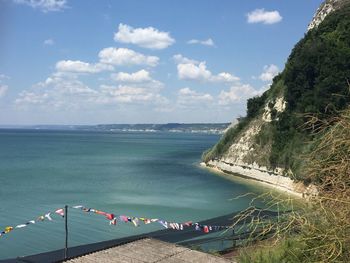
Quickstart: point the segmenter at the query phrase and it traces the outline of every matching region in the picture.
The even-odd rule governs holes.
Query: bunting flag
[[[170,229],[182,231],[186,227],[190,227],[194,226],[196,231],[201,231],[205,233],[209,233],[211,231],[218,231],[228,229],[231,227],[229,226],[202,225],[198,223],[193,223],[192,221],[188,221],[183,223],[169,222],[168,221],[154,218],[153,219],[142,217],[134,217],[124,215],[120,215],[116,216],[114,214],[91,208],[87,208],[81,205],[78,205],[71,208],[83,210],[82,211],[86,212],[92,212],[97,214],[104,215],[109,221],[109,225],[117,225],[117,221],[128,223],[132,223],[136,227],[140,226],[140,221],[146,224],[154,223],[156,222],[163,226],[166,229]]]
[[[57,214],[62,215],[60,216],[64,217],[64,209],[60,208],[61,209],[58,209],[54,212]]]
[[[166,229],[170,229],[180,231],[184,230],[184,228],[194,227],[195,231],[201,231],[205,233],[209,233],[211,231],[218,231],[228,229],[231,227],[229,226],[203,225],[189,221],[181,223],[171,222],[164,220],[156,218],[150,218],[140,217],[121,215],[116,215],[112,213],[108,213],[100,210],[85,207],[81,205],[77,205],[71,207],[71,208],[80,210],[87,213],[93,213],[104,216],[108,220],[110,225],[117,226],[118,221],[126,223],[132,223],[136,227],[140,226],[140,222],[142,222],[146,225],[152,223],[158,223]],[[19,229],[24,228],[31,224],[35,224],[38,222],[47,221],[53,221],[52,215],[56,214],[62,217],[66,216],[65,215],[65,211],[62,207],[52,212],[48,212],[43,215],[38,216],[36,220],[31,220],[23,224],[19,224],[13,227],[9,226],[5,227],[3,231],[0,231],[0,237],[4,235],[9,233],[15,229]]]
[[[45,213],[45,218],[46,218],[50,221],[52,221],[52,219],[50,215],[51,215],[51,212],[50,212],[46,214]]]
[[[22,224],[15,226],[15,228],[22,228],[27,226],[27,224]]]
[[[47,214],[41,215],[36,218],[36,220],[31,220],[23,224],[16,225],[15,227],[9,226],[7,228],[6,226],[4,230],[0,232],[0,237],[4,235],[5,234],[7,234],[15,229],[19,229],[24,228],[31,224],[36,224],[36,222],[41,222],[46,220],[47,219],[49,221],[53,221],[52,216],[51,218],[52,212],[48,212]],[[54,212],[57,213],[63,216],[64,214],[63,209],[59,209]],[[62,214],[60,210],[62,210],[63,214]]]

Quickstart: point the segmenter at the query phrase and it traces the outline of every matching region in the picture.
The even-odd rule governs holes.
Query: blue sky
[[[166,0],[135,1],[74,0],[0,0],[0,125],[19,124],[80,124],[125,123],[208,122],[229,122],[245,114],[247,98],[258,95],[269,87],[272,77],[282,70],[292,48],[305,34],[307,26],[322,0],[255,0],[243,1],[223,0],[219,1],[209,0],[176,1]]]

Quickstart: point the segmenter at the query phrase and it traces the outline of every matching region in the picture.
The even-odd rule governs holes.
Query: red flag
[[[105,215],[108,220],[112,220],[114,218],[114,214],[112,214],[106,213]]]
[[[209,229],[208,226],[205,225],[203,228],[204,233],[209,233]]]

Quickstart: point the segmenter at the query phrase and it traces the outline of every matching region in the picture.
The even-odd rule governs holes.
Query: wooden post
[[[65,219],[65,244],[64,257],[65,261],[68,257],[68,207],[69,206],[65,205],[65,215],[64,213]]]

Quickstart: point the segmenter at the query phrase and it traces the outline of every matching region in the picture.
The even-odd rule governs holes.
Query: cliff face
[[[265,92],[262,96],[249,99],[247,105],[247,116],[243,118],[233,127],[229,129],[215,146],[203,154],[203,161],[209,166],[231,173],[236,173],[262,181],[275,184],[279,183],[290,189],[294,179],[305,180],[302,169],[304,163],[303,154],[307,153],[308,149],[307,143],[315,139],[315,135],[302,126],[308,120],[306,115],[312,115],[321,120],[335,114],[350,104],[347,81],[350,77],[350,9],[349,0],[328,0],[321,5],[309,26],[309,30],[303,39],[297,43],[288,59],[285,69],[274,80],[269,90]]]
[[[326,16],[332,12],[341,8],[350,2],[350,0],[325,0],[327,1],[323,2],[317,10],[312,20],[308,26],[308,31],[316,27],[324,20]]]

